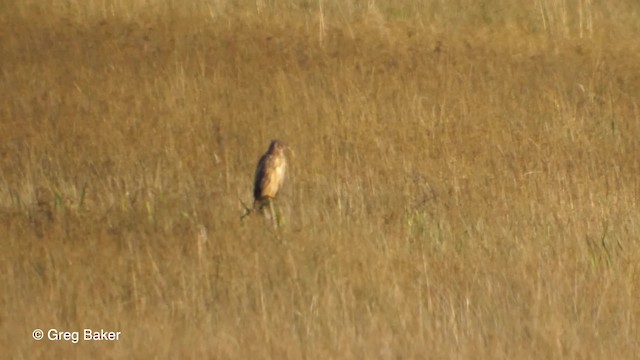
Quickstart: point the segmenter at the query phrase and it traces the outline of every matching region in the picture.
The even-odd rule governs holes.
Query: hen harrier
[[[256,210],[262,211],[265,206],[269,208],[271,217],[275,218],[275,224],[278,225],[278,221],[272,201],[276,196],[283,183],[287,165],[284,153],[285,145],[278,140],[272,140],[267,152],[260,158],[256,170],[254,182],[254,192],[253,190],[254,200],[253,207],[249,208],[241,202],[246,210],[245,214],[241,216],[241,220]]]
[[[260,208],[270,201],[275,198],[284,181],[287,163],[284,154],[285,145],[278,140],[273,140],[270,145],[266,153],[260,159],[257,166],[254,183],[254,209],[258,204]]]

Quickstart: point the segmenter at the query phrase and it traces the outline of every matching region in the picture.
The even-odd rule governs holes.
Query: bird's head
[[[269,147],[268,152],[272,154],[279,153],[283,153],[285,149],[287,147],[285,144],[278,140],[272,140],[272,141]]]

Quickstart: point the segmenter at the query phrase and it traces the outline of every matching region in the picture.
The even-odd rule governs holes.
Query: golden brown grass
[[[0,348],[12,358],[191,358],[254,359],[559,358],[632,358],[640,352],[640,215],[638,201],[640,194],[640,75],[639,8],[633,1],[595,2],[588,0],[559,2],[449,1],[159,1],[1,1],[0,6],[0,286]],[[277,136],[296,150],[279,204],[285,223],[277,233],[256,216],[241,223],[242,201],[250,202],[253,171],[261,151]],[[34,328],[81,331],[84,327],[122,331],[121,341],[110,343],[35,342],[30,336]]]

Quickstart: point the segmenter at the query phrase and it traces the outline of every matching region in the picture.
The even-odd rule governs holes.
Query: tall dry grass
[[[12,358],[402,358],[632,358],[639,353],[640,215],[638,211],[640,159],[640,43],[637,39],[640,11],[634,1],[541,1],[507,4],[502,1],[266,1],[4,1],[0,1],[0,286],[0,348]],[[278,203],[285,224],[276,232],[257,216],[240,223],[241,201],[250,202],[253,167],[270,140],[278,137],[294,148],[288,180]],[[122,331],[121,341],[109,343],[33,341],[34,328],[76,331],[88,328]]]

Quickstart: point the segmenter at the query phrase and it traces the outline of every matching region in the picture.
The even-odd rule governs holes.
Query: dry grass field
[[[228,0],[0,0],[0,348],[7,358],[366,359],[632,359],[640,353],[640,6],[633,0],[598,1],[400,0]],[[290,145],[288,178],[277,202],[283,224],[276,230],[257,215],[240,222],[244,203],[250,203],[254,168],[273,137]],[[35,341],[31,335],[35,328],[80,332],[85,328],[121,331],[119,341]]]

